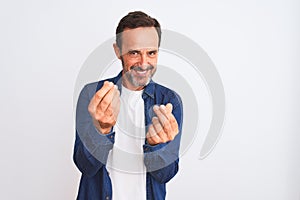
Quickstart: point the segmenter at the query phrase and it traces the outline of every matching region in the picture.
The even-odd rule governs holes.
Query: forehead
[[[122,48],[123,50],[136,49],[158,49],[158,44],[159,40],[157,32],[155,28],[153,27],[138,27],[140,28],[130,29],[125,29],[122,33]]]

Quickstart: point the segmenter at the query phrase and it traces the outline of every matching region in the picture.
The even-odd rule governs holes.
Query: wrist
[[[107,128],[101,128],[101,127],[100,125],[99,131],[103,134],[107,134],[111,132],[111,128],[113,127]]]
[[[107,134],[111,132],[111,128],[112,128],[111,126],[107,126],[105,127],[104,125],[104,128],[102,124],[102,127],[100,123],[98,120],[94,119],[93,118],[93,123],[95,127],[99,132],[103,134]]]

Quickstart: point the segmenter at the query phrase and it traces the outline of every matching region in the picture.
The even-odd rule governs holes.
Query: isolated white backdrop
[[[0,5],[0,54],[0,83],[1,94],[0,115],[1,123],[0,148],[1,162],[0,181],[1,199],[51,200],[75,199],[80,174],[72,162],[74,136],[73,93],[76,78],[83,62],[95,48],[113,35],[119,19],[130,11],[142,10],[157,18],[165,29],[170,29],[186,35],[198,43],[208,54],[216,65],[224,84],[226,97],[226,120],[222,136],[213,152],[204,160],[197,159],[204,136],[199,135],[190,149],[181,159],[179,173],[168,185],[168,199],[194,199],[217,200],[221,199],[242,200],[300,200],[300,142],[299,129],[300,100],[299,67],[300,39],[300,2],[295,0],[229,1],[110,1],[102,2],[98,1],[38,0],[23,1],[19,0],[7,1],[1,0]]]

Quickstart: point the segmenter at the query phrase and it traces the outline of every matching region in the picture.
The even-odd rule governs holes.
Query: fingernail
[[[154,111],[157,111],[159,109],[158,105],[154,105],[153,108]]]
[[[115,89],[118,89],[118,86],[116,85],[114,85]]]
[[[157,117],[153,117],[152,120],[153,121],[158,120],[158,118]]]
[[[114,84],[111,82],[108,83],[110,87],[111,86]]]
[[[164,111],[166,109],[165,105],[161,105],[160,108],[162,108]]]

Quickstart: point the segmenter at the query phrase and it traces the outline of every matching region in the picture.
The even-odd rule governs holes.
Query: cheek
[[[125,63],[125,66],[124,67],[129,70],[131,66],[135,65],[135,63],[131,61],[125,61],[124,65]]]
[[[132,61],[131,61],[125,56],[123,56],[122,61],[123,67],[126,69],[130,68],[132,65]]]
[[[124,67],[128,69],[132,66],[136,65],[138,62],[137,60],[133,59],[124,58],[123,62],[124,60]]]
[[[158,59],[156,58],[152,58],[154,59],[151,59],[149,63],[152,65],[156,66],[157,64]]]

